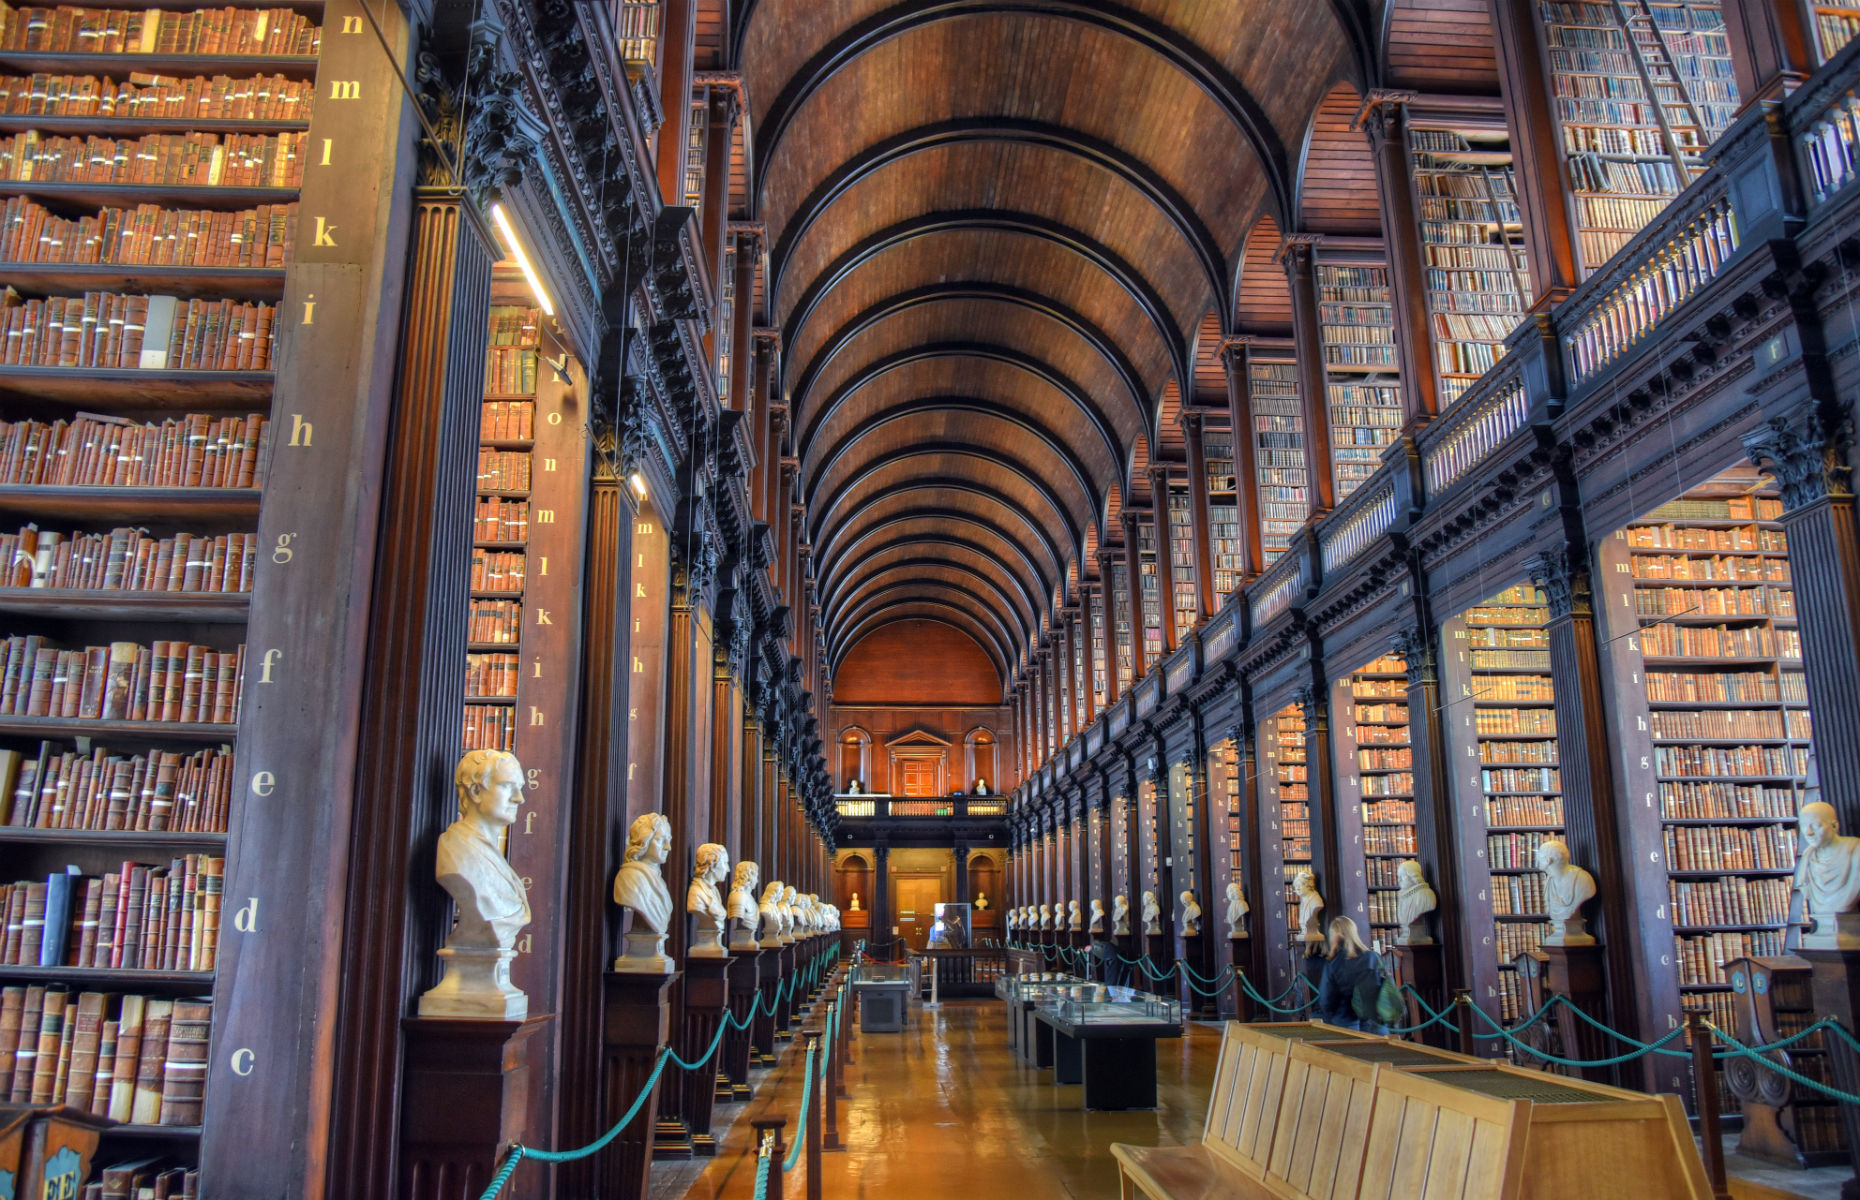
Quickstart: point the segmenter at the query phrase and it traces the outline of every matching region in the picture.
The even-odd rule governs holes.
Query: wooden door
[[[915,949],[922,950],[925,946],[935,917],[934,906],[944,899],[942,878],[937,875],[898,875],[893,878],[899,936]]]
[[[902,795],[906,797],[935,797],[938,793],[938,768],[941,760],[928,758],[905,758],[900,760],[902,775]]]

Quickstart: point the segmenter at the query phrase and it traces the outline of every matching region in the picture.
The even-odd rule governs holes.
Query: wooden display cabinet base
[[[611,972],[604,973],[603,1043],[604,1059],[601,1127],[617,1120],[645,1086],[660,1053],[668,1043],[670,1027],[669,987],[677,977],[677,971],[656,975]],[[601,1153],[602,1196],[610,1200],[641,1200],[645,1196],[652,1155],[652,1136],[658,1122],[659,1088],[655,1087],[632,1122]]]
[[[1851,1031],[1860,1008],[1860,951],[1799,949],[1797,953],[1811,964],[1814,1010],[1819,1017],[1832,1018]],[[1860,1059],[1845,1042],[1838,1038],[1824,1036],[1834,1087],[1850,1093],[1860,1092]],[[1860,1146],[1860,1106],[1843,1104],[1839,1107],[1849,1149]],[[1842,1200],[1860,1200],[1860,1174],[1842,1182]]]
[[[1393,947],[1398,979],[1411,988],[1435,1012],[1443,1012],[1450,999],[1444,973],[1444,958],[1442,945],[1436,944],[1408,945],[1398,944]],[[1445,1024],[1437,1023],[1420,1032],[1422,1043],[1445,1049],[1455,1048],[1447,1040],[1455,1035]],[[1404,996],[1407,1012],[1404,1024],[1414,1026],[1427,1019],[1413,996]]]
[[[753,1022],[749,1022],[749,1014],[756,1009],[760,994],[763,952],[758,949],[732,952],[733,965],[730,974],[730,1013],[737,1023],[724,1037],[722,1075],[728,1080],[730,1100],[746,1102],[752,1094],[748,1072],[758,1061],[754,1047]],[[720,1086],[718,1099],[726,1098]]]
[[[488,1184],[504,1147],[527,1134],[530,1048],[533,1036],[554,1019],[548,1013],[517,1021],[434,1018],[403,1019],[404,1042],[399,1165],[400,1195],[410,1200],[475,1200]]]

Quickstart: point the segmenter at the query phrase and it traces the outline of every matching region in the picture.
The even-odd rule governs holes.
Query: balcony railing
[[[1436,433],[1431,427],[1423,437],[1423,466],[1426,489],[1430,497],[1440,494],[1468,472],[1493,449],[1524,425],[1530,408],[1515,354],[1507,356],[1436,423],[1445,432]]]
[[[938,797],[901,797],[871,794],[862,795],[842,794],[835,797],[838,813],[845,818],[917,818],[1004,817],[1007,812],[1007,797],[997,794]]]
[[[1346,565],[1371,544],[1393,527],[1399,509],[1395,471],[1382,469],[1345,501],[1339,513],[1321,527],[1318,534],[1321,566],[1326,575]]]
[[[1299,543],[1295,542],[1261,577],[1259,586],[1252,603],[1252,620],[1255,628],[1262,626],[1279,613],[1290,607],[1303,590],[1305,556]]]

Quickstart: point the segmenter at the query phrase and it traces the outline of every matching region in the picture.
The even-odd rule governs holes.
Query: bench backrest
[[[1317,1200],[1342,1200],[1356,1195],[1381,1065],[1350,1059],[1303,1042],[1291,1045],[1265,1181],[1274,1192]]]
[[[1386,1070],[1377,1078],[1374,1111],[1369,1127],[1359,1196],[1364,1200],[1510,1200],[1521,1195],[1530,1109],[1528,1100],[1505,1100],[1452,1087],[1417,1072]]]
[[[1225,1028],[1203,1136],[1204,1145],[1217,1156],[1257,1178],[1264,1175],[1279,1118],[1283,1085],[1291,1048],[1301,1039],[1285,1037],[1283,1025],[1274,1033],[1257,1026],[1228,1022]],[[1302,1032],[1327,1039],[1364,1036],[1315,1022],[1300,1027]]]

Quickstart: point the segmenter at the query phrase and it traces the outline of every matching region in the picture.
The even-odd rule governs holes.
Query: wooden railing
[[[1391,529],[1398,514],[1397,476],[1386,465],[1345,501],[1339,510],[1319,530],[1319,553],[1322,570],[1327,574],[1345,566],[1372,543]]]
[[[1516,357],[1508,355],[1421,436],[1425,488],[1430,497],[1441,493],[1469,472],[1483,457],[1523,426],[1528,416],[1528,399]]]
[[[1007,797],[997,794],[952,796],[944,797],[900,797],[881,795],[842,795],[835,796],[836,807],[842,817],[852,819],[1002,817],[1007,814]]]

